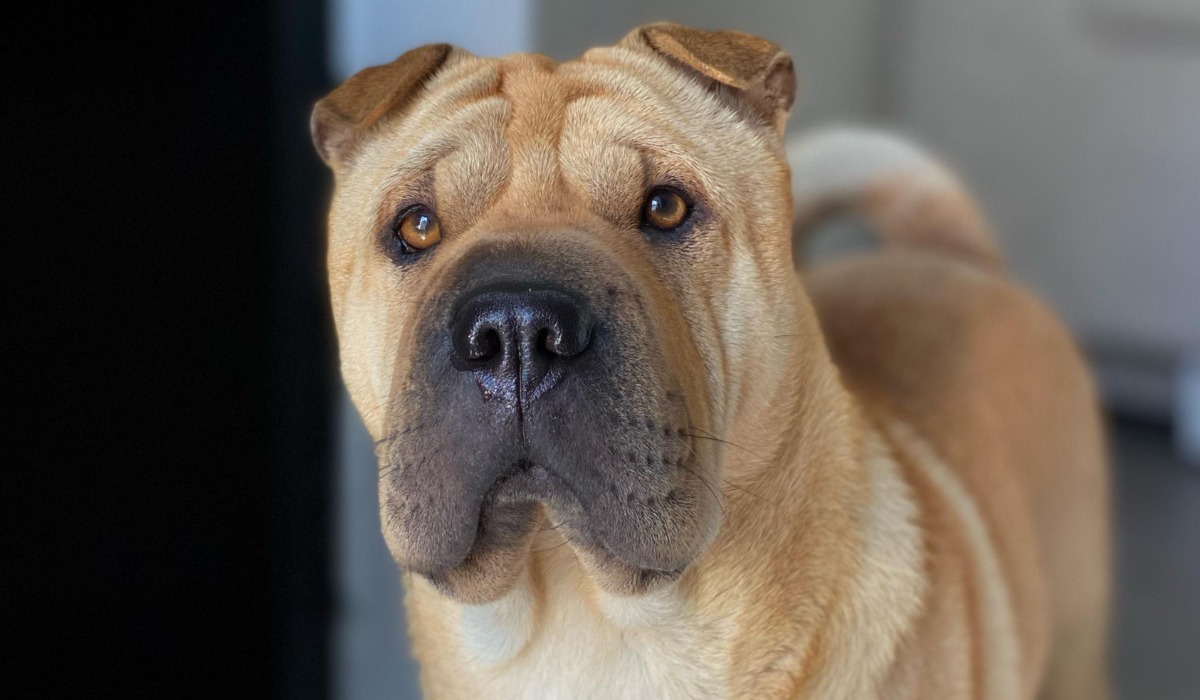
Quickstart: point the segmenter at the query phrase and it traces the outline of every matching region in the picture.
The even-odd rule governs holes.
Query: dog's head
[[[638,29],[615,47],[593,50],[561,66],[533,54],[485,60],[444,44],[416,48],[390,64],[361,71],[317,105],[311,122],[317,149],[336,174],[328,262],[344,379],[379,449],[381,521],[395,560],[461,601],[486,602],[508,591],[526,559],[533,531],[547,518],[561,529],[594,579],[609,592],[632,594],[677,576],[706,549],[720,526],[723,439],[743,403],[778,371],[783,336],[794,333],[796,296],[789,235],[791,207],[782,133],[796,91],[791,59],[771,42],[736,32],[713,33],[663,23]]]

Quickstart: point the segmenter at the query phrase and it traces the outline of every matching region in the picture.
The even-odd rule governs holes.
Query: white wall
[[[534,0],[329,0],[329,51],[331,76],[339,82],[365,67],[389,62],[409,49],[428,43],[449,42],[479,55],[501,55],[534,50]]]
[[[1200,347],[1200,0],[906,0],[895,87],[897,116],[963,169],[995,221],[1015,272],[1040,291],[1089,343],[1171,360]]]
[[[871,113],[877,93],[876,86],[880,73],[879,57],[882,48],[877,40],[882,13],[879,0],[616,0],[589,2],[562,2],[558,0],[541,0],[536,18],[538,50],[558,60],[570,59],[590,47],[614,43],[636,26],[656,21],[674,21],[710,30],[737,29],[773,40],[794,56],[800,92],[791,125],[835,119],[860,119]]]

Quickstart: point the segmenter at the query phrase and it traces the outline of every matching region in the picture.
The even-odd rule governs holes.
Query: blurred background
[[[107,690],[120,683],[145,694],[361,699],[417,697],[414,666],[407,656],[398,574],[379,533],[373,449],[339,382],[324,277],[324,217],[332,181],[309,145],[308,116],[313,102],[351,74],[425,43],[448,40],[482,56],[534,50],[564,61],[650,21],[671,20],[709,29],[735,28],[770,38],[794,55],[801,89],[789,130],[845,121],[890,125],[912,134],[958,168],[992,218],[1014,274],[1048,300],[1076,332],[1096,370],[1110,417],[1117,517],[1118,587],[1111,660],[1121,698],[1200,698],[1200,0],[292,0],[248,0],[183,7],[156,5],[42,16],[28,23],[29,59],[15,71],[13,112],[36,120],[54,139],[13,139],[10,155],[24,185],[11,198],[39,195],[38,214],[82,211],[90,245],[53,253],[71,283],[50,286],[15,268],[33,303],[73,315],[98,342],[53,337],[73,358],[53,365],[50,408],[29,423],[64,426],[63,401],[89,420],[69,422],[85,469],[68,477],[52,469],[47,477],[62,512],[88,514],[88,528],[69,518],[52,546],[31,548],[9,568],[20,572],[50,551],[70,552],[66,573],[35,587],[28,600],[64,615],[66,627],[35,620],[26,630],[60,658],[66,641],[79,647],[64,672],[37,678],[43,692],[74,679]],[[37,332],[49,339],[57,324],[41,323]]]

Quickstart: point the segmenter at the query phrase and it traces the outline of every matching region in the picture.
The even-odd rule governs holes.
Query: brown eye
[[[403,244],[415,252],[423,250],[432,246],[440,240],[440,223],[433,211],[426,207],[416,207],[405,213],[401,221],[396,234]]]
[[[652,228],[664,231],[669,231],[677,228],[685,222],[689,213],[689,207],[681,195],[669,189],[661,188],[651,192],[644,206],[643,216],[646,224]]]

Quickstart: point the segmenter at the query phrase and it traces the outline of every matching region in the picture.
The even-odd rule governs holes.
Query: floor
[[[1116,487],[1117,604],[1114,622],[1113,669],[1119,696],[1126,700],[1197,700],[1200,696],[1200,465],[1182,466],[1173,453],[1170,433],[1166,428],[1130,422],[1115,422],[1112,429]]]
[[[1170,432],[1164,427],[1116,420],[1111,431],[1115,464],[1118,573],[1118,600],[1114,617],[1113,672],[1120,698],[1126,700],[1200,700],[1200,467],[1181,465],[1173,454]],[[342,444],[343,473],[339,475],[338,574],[339,617],[333,657],[335,668],[334,696],[342,700],[405,700],[418,697],[415,664],[409,659],[399,599],[399,576],[379,534],[374,459],[370,442],[347,401]]]

